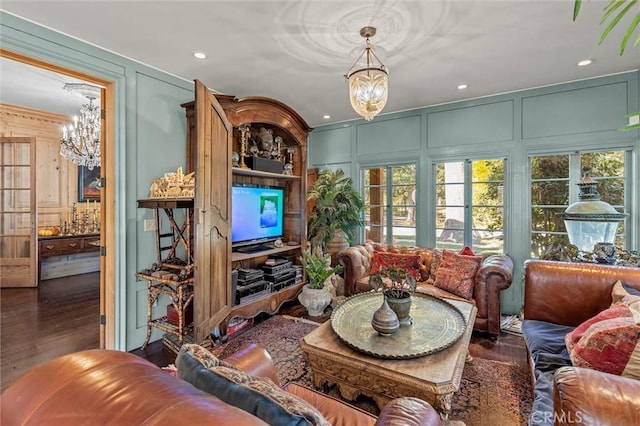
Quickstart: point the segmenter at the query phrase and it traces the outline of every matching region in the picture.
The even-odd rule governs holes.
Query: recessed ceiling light
[[[326,119],[330,119],[330,115],[326,114],[328,115],[324,115],[323,118]]]
[[[459,84],[457,87],[457,89],[462,90],[467,88],[469,86],[466,84]]]
[[[205,53],[201,52],[195,52],[194,51],[193,56],[199,59],[204,59],[208,56]]]
[[[591,64],[595,61],[592,59],[587,59],[579,61],[577,65],[580,66],[586,66]]]

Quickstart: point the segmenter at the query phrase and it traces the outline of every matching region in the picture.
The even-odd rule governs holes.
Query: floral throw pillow
[[[640,312],[620,301],[581,324],[565,336],[565,341],[573,365],[637,379],[640,379]]]
[[[461,255],[452,251],[444,250],[442,254],[442,258],[435,277],[434,286],[469,300],[473,298],[473,291],[475,283],[475,276],[479,268],[482,261],[482,256],[475,256]]]
[[[376,251],[373,252],[372,264],[370,274],[375,274],[383,268],[390,267],[396,267],[404,269],[418,281],[420,281],[420,268],[422,261],[422,257],[418,254],[404,254]]]

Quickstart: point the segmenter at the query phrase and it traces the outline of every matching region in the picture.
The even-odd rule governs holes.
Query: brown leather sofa
[[[640,380],[618,376],[594,370],[571,366],[564,340],[566,333],[610,306],[612,302],[611,291],[617,279],[640,290],[640,268],[620,267],[604,265],[533,260],[528,260],[525,264],[525,290],[523,331],[528,350],[535,396],[532,413],[529,421],[530,425],[569,425],[640,425]]]
[[[367,243],[350,247],[338,253],[337,258],[344,268],[345,297],[371,289],[368,283],[373,255],[373,251],[384,251],[396,253],[411,253],[420,254],[422,258],[422,276],[430,275],[432,278],[418,282],[417,291],[446,298],[463,299],[448,292],[435,287],[431,283],[437,269],[438,258],[442,251],[432,248],[411,248],[367,242]],[[485,332],[495,336],[499,335],[501,322],[500,292],[512,285],[513,263],[509,256],[502,254],[479,253],[484,259],[476,274],[473,298],[478,311],[474,325],[474,330]]]
[[[3,426],[26,425],[189,425],[208,424],[220,426],[255,425],[267,425],[263,421],[200,390],[185,381],[172,376],[151,363],[130,353],[98,349],[84,351],[64,356],[35,368],[20,378],[4,391],[0,400],[0,422]],[[284,388],[314,405],[332,425],[442,425],[439,415],[427,402],[414,398],[401,398],[390,401],[377,418],[359,409],[305,387],[293,384]],[[275,368],[268,353],[262,348],[252,345],[240,351],[226,361],[254,376],[267,377],[279,384]]]

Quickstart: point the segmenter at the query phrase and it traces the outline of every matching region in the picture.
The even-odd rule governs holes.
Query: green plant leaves
[[[600,23],[603,24],[611,17],[610,21],[603,31],[600,38],[599,45],[603,42],[609,34],[628,13],[634,6],[638,6],[638,0],[610,0],[605,7],[603,16]],[[620,46],[620,50],[619,54],[622,56],[627,45],[632,38],[633,34],[640,24],[640,10],[631,21],[623,36]],[[576,21],[581,8],[582,0],[574,0],[573,20]],[[640,35],[639,33],[632,46],[637,47],[640,43]]]

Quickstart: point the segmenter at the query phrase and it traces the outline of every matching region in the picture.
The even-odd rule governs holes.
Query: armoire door
[[[195,169],[196,187],[194,205],[194,247],[195,273],[194,320],[196,341],[201,344],[230,312],[232,306],[231,283],[231,237],[230,233],[231,207],[231,141],[233,129],[222,108],[209,89],[196,79],[196,150]]]
[[[37,287],[37,248],[35,180],[35,139],[24,137],[0,137],[0,144],[0,287]]]

